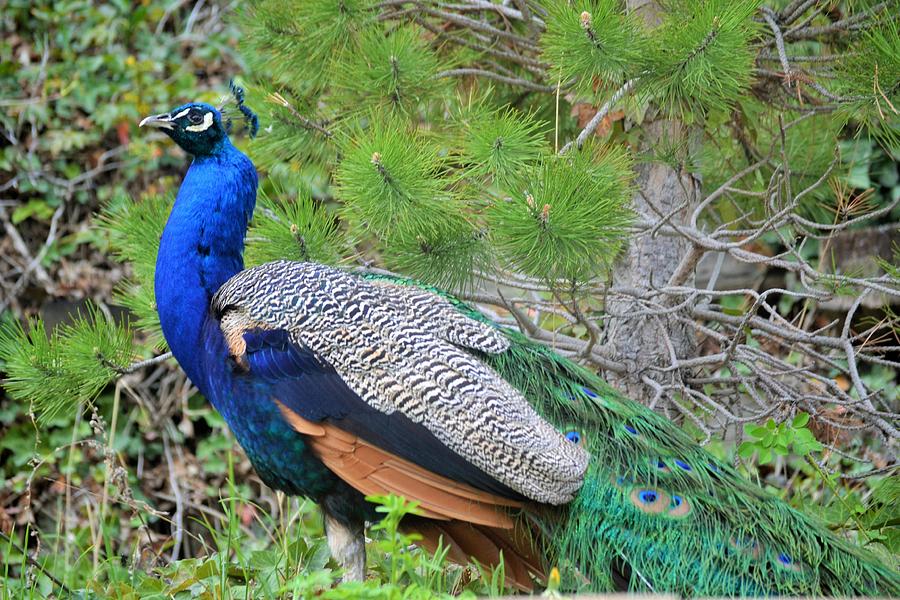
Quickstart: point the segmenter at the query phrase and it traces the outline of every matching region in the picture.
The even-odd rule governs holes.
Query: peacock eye
[[[203,120],[203,116],[197,112],[190,112],[187,117],[190,123],[195,124],[200,124]]]
[[[565,438],[570,442],[574,444],[579,446],[584,447],[585,443],[585,439],[583,434],[577,429],[570,428],[570,429],[565,430]]]

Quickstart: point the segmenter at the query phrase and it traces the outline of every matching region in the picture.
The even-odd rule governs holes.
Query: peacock
[[[273,488],[315,500],[322,509],[328,546],[348,580],[365,578],[365,524],[378,518],[367,494],[396,494],[418,502],[419,514],[404,518],[403,528],[421,535],[424,548],[445,547],[451,560],[494,566],[502,560],[508,584],[526,592],[545,581],[549,568],[560,568],[564,588],[669,593],[691,596],[786,595],[900,595],[900,576],[861,548],[832,534],[821,524],[766,493],[700,447],[687,434],[660,415],[618,393],[595,374],[513,330],[495,324],[475,308],[438,289],[399,277],[357,273],[310,262],[277,261],[244,270],[242,254],[246,230],[254,209],[258,180],[253,162],[229,141],[229,124],[218,109],[205,103],[190,103],[139,122],[161,130],[193,157],[161,237],[155,275],[155,293],[164,338],[187,376],[222,415],[263,481]],[[256,116],[239,100],[240,109],[256,129]]]

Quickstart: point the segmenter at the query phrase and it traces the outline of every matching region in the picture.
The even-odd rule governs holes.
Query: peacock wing
[[[521,394],[471,351],[486,354],[504,353],[508,343],[503,334],[491,326],[463,315],[444,299],[421,290],[397,291],[397,287],[368,282],[346,272],[320,265],[279,261],[244,271],[225,283],[213,300],[213,311],[221,317],[223,332],[240,366],[259,376],[274,377],[278,400],[291,412],[314,424],[325,421],[384,451],[476,489],[553,504],[571,501],[580,486],[589,456],[538,415]],[[347,388],[340,393],[314,394],[304,387],[303,377],[312,382],[325,376],[332,388],[338,380]],[[272,341],[258,348],[260,338]]]

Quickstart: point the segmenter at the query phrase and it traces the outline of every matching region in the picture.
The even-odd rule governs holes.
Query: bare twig
[[[167,352],[152,358],[136,362],[124,367],[117,365],[106,359],[101,357],[101,362],[107,367],[111,369],[120,375],[125,375],[133,373],[149,366],[153,366],[164,362],[172,357],[172,352]]]
[[[440,72],[435,75],[436,78],[441,78],[467,76],[474,76],[483,77],[511,85],[517,86],[527,90],[545,93],[551,93],[556,90],[556,86],[543,85],[518,77],[512,77],[484,69],[470,68],[459,68]]]
[[[601,106],[601,107],[579,134],[574,142],[570,142],[563,146],[559,153],[561,155],[566,153],[573,144],[580,150],[589,137],[594,132],[601,122],[609,113],[614,106],[627,94],[631,91],[640,79],[636,77],[629,80],[613,93],[609,100]]]

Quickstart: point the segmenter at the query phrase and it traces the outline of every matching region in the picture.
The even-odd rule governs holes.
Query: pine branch
[[[552,93],[556,91],[556,86],[541,85],[522,78],[505,76],[495,72],[483,69],[471,68],[460,68],[439,72],[435,77],[439,78],[469,76],[474,76],[483,77],[510,85],[522,87],[527,90],[545,93]]]
[[[417,3],[420,10],[428,15],[454,24],[462,27],[467,30],[480,32],[496,38],[506,40],[514,43],[526,49],[533,50],[538,49],[534,42],[520,35],[497,28],[485,22],[476,20],[449,12],[424,6],[420,3]]]
[[[563,156],[574,144],[576,149],[580,150],[590,136],[595,131],[597,127],[619,101],[633,89],[638,82],[640,78],[635,78],[629,80],[615,92],[608,101],[604,103],[598,111],[581,131],[574,142],[570,141],[560,149],[559,154]]]
[[[797,19],[811,7],[817,4],[819,0],[792,0],[792,2],[783,9],[778,16],[778,21],[786,25],[793,23]]]
[[[797,27],[786,32],[784,36],[785,40],[792,41],[810,40],[835,34],[845,32],[861,31],[868,26],[867,22],[876,17],[892,3],[888,1],[884,1],[863,12],[832,23],[826,26],[816,27]]]
[[[120,366],[107,359],[104,357],[100,357],[100,360],[103,365],[111,369],[120,375],[126,375],[134,373],[147,367],[156,365],[165,362],[173,357],[172,352],[167,352],[158,356],[148,359],[132,363],[125,367]]]
[[[72,323],[59,326],[48,336],[42,321],[29,321],[28,332],[19,322],[0,328],[0,358],[5,364],[4,369],[8,375],[3,386],[12,398],[30,404],[38,413],[41,420],[45,422],[61,411],[93,401],[104,387],[116,376],[109,364],[129,363],[133,353],[133,340],[130,330],[113,322],[106,314],[90,304],[86,315],[79,315]]]
[[[773,11],[767,7],[762,7],[761,10],[764,18],[771,28],[775,36],[775,40],[779,58],[781,62],[784,74],[784,85],[790,87],[793,81],[793,74],[786,53],[783,35],[780,28],[776,22],[776,17]]]
[[[467,0],[458,4],[434,3],[444,9],[465,12],[493,12],[508,18],[529,23],[534,23],[540,27],[544,25],[543,20],[533,15],[525,2],[521,0],[517,1],[518,10],[502,4],[497,4],[483,0]],[[421,7],[421,2],[414,0],[386,0],[379,3],[376,8],[396,7],[411,4]]]
[[[324,127],[305,117],[287,100],[280,94],[276,92],[269,95],[272,101],[288,109],[301,125],[303,127],[309,130],[313,130],[319,132],[327,138],[331,138],[334,134]]]
[[[449,33],[412,12],[413,21],[423,27],[443,40],[474,50],[478,52],[521,65],[537,75],[543,76],[549,64],[530,57],[521,53],[508,50],[496,45],[489,45],[473,41],[460,36]]]

